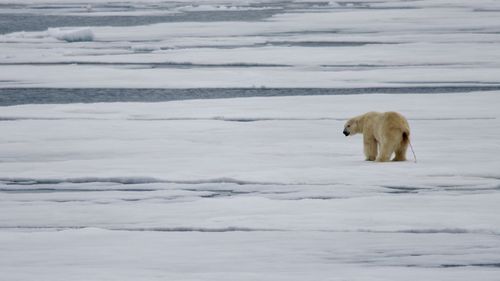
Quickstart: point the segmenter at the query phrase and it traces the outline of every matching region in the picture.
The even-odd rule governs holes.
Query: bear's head
[[[353,118],[352,118],[347,121],[344,127],[343,134],[346,136],[353,135],[357,133],[359,133],[358,126],[359,121],[357,117]]]

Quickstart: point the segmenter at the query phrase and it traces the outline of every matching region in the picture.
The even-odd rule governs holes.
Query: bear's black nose
[[[343,134],[346,136],[350,135],[349,134],[349,132],[345,130],[344,129]]]

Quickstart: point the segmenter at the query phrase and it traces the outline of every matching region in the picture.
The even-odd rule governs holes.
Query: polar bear
[[[404,116],[396,112],[369,112],[350,119],[345,124],[343,132],[345,136],[353,135],[359,133],[363,133],[364,152],[367,161],[385,162],[390,160],[391,155],[395,153],[394,161],[406,161],[406,151],[409,143],[410,131],[409,124]]]

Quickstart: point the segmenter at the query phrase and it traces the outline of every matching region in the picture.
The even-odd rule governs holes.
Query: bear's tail
[[[402,142],[407,143],[408,143],[410,147],[413,154],[415,163],[417,163],[417,160],[416,155],[413,148],[411,143],[410,140],[409,136],[409,132],[405,131],[404,133],[403,131],[402,138]]]

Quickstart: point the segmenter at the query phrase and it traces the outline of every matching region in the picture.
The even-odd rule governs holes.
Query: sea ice
[[[47,32],[51,37],[68,42],[76,42],[93,41],[94,39],[94,35],[91,29],[89,28],[80,28],[76,29],[72,28],[49,28]]]

